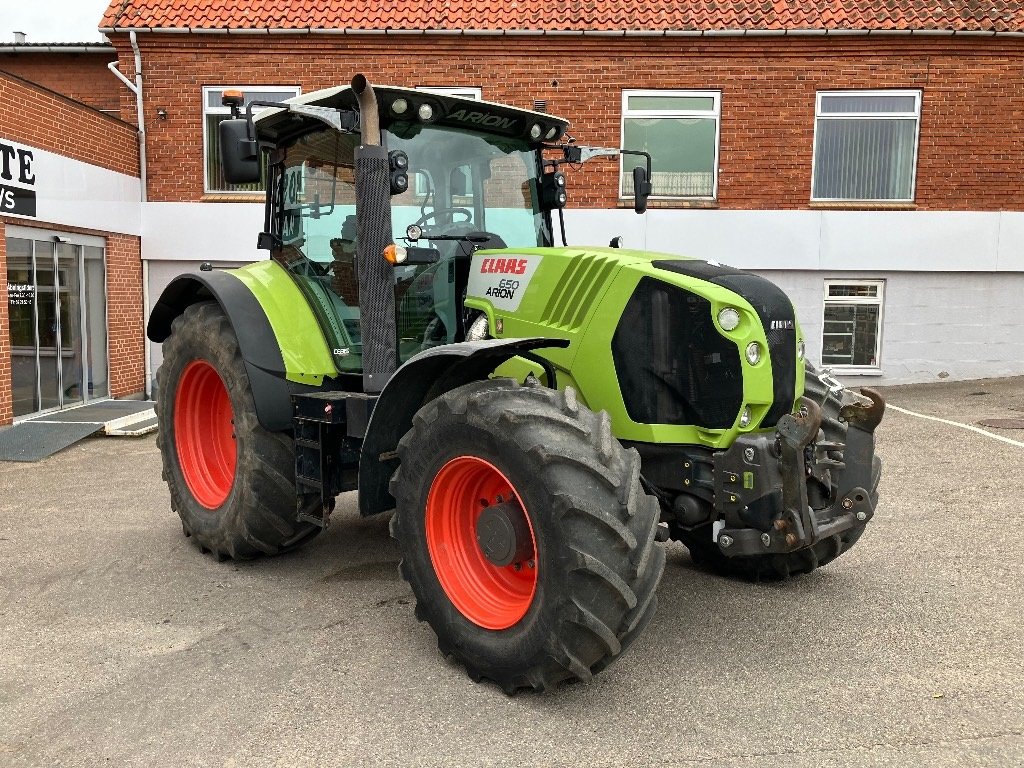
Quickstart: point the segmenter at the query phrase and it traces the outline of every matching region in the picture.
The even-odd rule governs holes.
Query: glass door
[[[9,331],[11,363],[13,414],[15,418],[40,410],[38,392],[37,352],[38,348],[36,333],[37,288],[36,284],[32,241],[18,238],[10,238],[6,240]]]
[[[109,395],[107,359],[106,310],[103,251],[101,247],[71,243],[55,236],[49,240],[32,240],[13,238],[7,239],[12,383],[15,417],[76,405]]]

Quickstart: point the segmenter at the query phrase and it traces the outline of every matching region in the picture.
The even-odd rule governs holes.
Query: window
[[[814,148],[812,164],[812,201],[913,201],[921,100],[921,91],[859,91],[855,92],[821,92],[817,93]]]
[[[482,100],[482,90],[478,87],[445,87],[417,86],[416,90],[420,90],[455,97],[476,100]]]
[[[853,280],[847,281],[834,281],[826,280],[825,286],[822,349],[821,361],[823,365],[851,369],[866,369],[875,370],[880,368],[881,335],[884,292],[884,281]]]
[[[217,86],[203,88],[204,115],[203,119],[205,170],[205,178],[204,191],[209,192],[244,192],[263,191],[263,184],[231,185],[224,180],[221,165],[218,124],[230,116],[230,109],[221,105],[222,91],[234,88],[242,90],[245,95],[245,107],[252,101],[281,101],[299,95],[300,89],[296,87]]]
[[[717,195],[717,177],[721,91],[698,91],[624,90],[622,99],[622,148],[647,151],[652,155],[652,178],[653,196],[667,198],[695,198],[714,199]],[[633,197],[632,168],[644,162],[642,158],[622,156],[620,197]]]

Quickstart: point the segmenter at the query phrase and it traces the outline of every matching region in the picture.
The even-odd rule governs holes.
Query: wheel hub
[[[527,520],[521,506],[514,502],[505,502],[486,507],[481,513],[476,524],[476,539],[483,553],[492,564],[503,567],[515,563],[521,563],[531,556],[533,548],[533,540]]]

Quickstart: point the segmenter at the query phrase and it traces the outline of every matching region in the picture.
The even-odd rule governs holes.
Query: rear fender
[[[189,305],[215,299],[224,311],[235,333],[249,379],[258,421],[263,427],[272,431],[286,430],[292,426],[292,410],[284,360],[269,320],[257,299],[243,282],[228,272],[213,271],[177,276],[165,289],[153,308],[147,327],[147,336],[152,342],[161,343],[171,334],[171,324]]]
[[[398,369],[382,391],[373,411],[361,450],[359,470],[359,503],[361,515],[367,516],[393,509],[396,504],[388,489],[389,482],[399,463],[396,453],[398,441],[411,428],[414,414],[429,401],[461,385],[486,378],[500,364],[525,352],[544,347],[567,347],[568,340],[534,337],[515,339],[497,339],[444,345],[421,352]]]

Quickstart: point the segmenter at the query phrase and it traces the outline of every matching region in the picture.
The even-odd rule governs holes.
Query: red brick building
[[[0,268],[8,278],[0,285],[0,426],[36,412],[70,407],[94,400],[140,393],[145,389],[143,337],[143,284],[140,251],[140,191],[137,129],[118,119],[21,78],[0,71]],[[64,76],[63,86],[73,86],[78,80]],[[87,69],[82,83],[92,78]],[[40,66],[39,72],[56,70]]]
[[[216,124],[224,115],[219,93],[230,86],[275,99],[345,83],[357,71],[377,82],[456,91],[529,108],[537,102],[572,121],[571,133],[583,144],[646,149],[654,155],[654,198],[645,217],[633,215],[627,169],[599,160],[570,173],[569,242],[602,244],[621,234],[625,245],[716,260],[758,271],[781,284],[793,298],[812,354],[840,373],[888,383],[1024,373],[1024,196],[1022,186],[1024,99],[1024,8],[1018,3],[877,3],[869,0],[811,3],[686,2],[657,4],[628,0],[556,5],[529,0],[506,4],[467,0],[435,4],[399,0],[370,7],[339,0],[222,3],[211,0],[116,0],[99,24],[116,51],[117,68],[132,81],[141,62],[141,98],[107,75],[119,95],[120,119],[144,128],[144,197],[138,222],[149,293],[155,296],[172,276],[208,260],[227,265],[265,257],[253,245],[262,220],[262,192],[226,186],[217,171]]]

